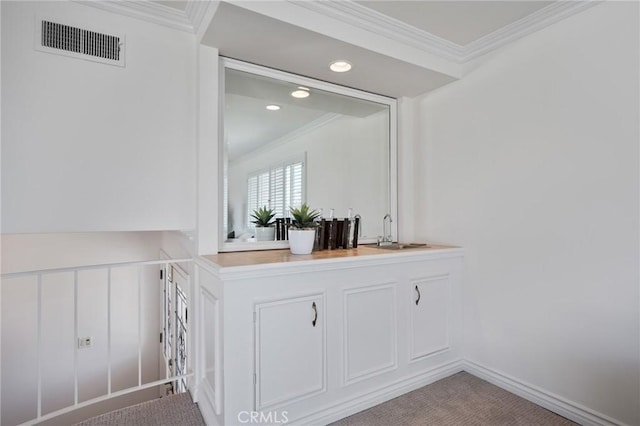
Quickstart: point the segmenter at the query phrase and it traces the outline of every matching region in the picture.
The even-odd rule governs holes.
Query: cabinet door
[[[256,410],[262,410],[268,407],[296,401],[326,391],[325,370],[324,296],[320,294],[313,295],[257,304],[255,308],[256,317],[255,338],[255,402]]]
[[[450,294],[450,285],[448,275],[427,278],[411,281],[410,298],[410,331],[409,336],[410,346],[409,351],[411,360],[417,360],[449,348],[449,336]]]
[[[391,284],[377,285],[349,289],[344,292],[344,381],[346,385],[362,380],[371,378],[397,368],[397,357],[396,290],[396,282]]]

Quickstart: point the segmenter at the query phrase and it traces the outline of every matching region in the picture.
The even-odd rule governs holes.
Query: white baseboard
[[[469,360],[462,360],[462,369],[467,372],[497,386],[560,415],[584,426],[629,426],[624,423],[576,403],[537,387],[526,383],[505,374],[481,365]]]
[[[351,399],[343,401],[335,405],[323,407],[313,413],[298,419],[292,419],[290,425],[327,424],[349,416],[374,406],[462,371],[466,371],[471,374],[523,398],[584,426],[630,426],[622,422],[550,392],[469,360],[459,359],[436,367],[409,379],[401,380],[369,393],[359,395]],[[218,418],[213,407],[200,391],[198,405],[207,425],[219,425]]]
[[[304,417],[292,420],[291,425],[327,424],[338,420],[374,406],[454,374],[463,371],[463,364],[462,360],[456,360],[441,365],[429,370],[414,377],[393,383],[369,393],[363,394],[335,405],[321,408],[316,412]]]

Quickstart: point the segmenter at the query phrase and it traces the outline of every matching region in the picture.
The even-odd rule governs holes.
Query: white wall
[[[415,225],[419,237],[461,245],[466,249],[465,306],[466,355],[474,362],[626,424],[640,425],[639,234],[639,62],[638,2],[606,2],[530,36],[504,49],[463,79],[428,95],[421,102],[421,121],[418,154],[424,166],[417,168]]]
[[[250,174],[289,159],[298,159],[306,155],[306,201],[314,209],[322,209],[327,217],[331,208],[335,208],[335,217],[341,218],[346,217],[349,208],[353,208],[353,213],[362,215],[363,236],[375,237],[382,234],[382,218],[389,210],[388,177],[386,172],[389,162],[387,136],[389,132],[388,111],[383,111],[363,118],[342,116],[297,137],[282,143],[276,143],[268,149],[241,158],[229,164],[229,205],[233,214],[229,216],[237,236],[246,229],[247,195],[247,179]]]
[[[2,12],[2,171],[2,272],[140,260],[157,259],[162,245],[172,252],[189,239],[158,232],[86,232],[172,229],[191,230],[195,229],[196,181],[196,43],[193,35],[107,12],[75,2],[4,2],[0,5]],[[35,279],[3,279],[1,294],[2,312],[1,380],[2,424],[13,424],[35,416]],[[45,414],[73,401],[73,274],[43,276],[43,348],[47,355],[43,360],[43,409]],[[105,392],[106,386],[106,270],[79,273],[78,287],[78,335],[94,337],[94,347],[78,352],[80,402]],[[126,35],[126,66],[122,68],[40,52],[33,49],[36,17],[93,30]],[[135,267],[112,271],[112,390],[137,384],[137,296]],[[156,267],[145,267],[142,273],[142,311],[143,382],[157,379],[159,370],[160,292]],[[71,424],[89,416],[159,396],[155,388],[85,408],[71,415],[53,420],[52,424]]]
[[[197,169],[197,221],[196,244],[198,254],[216,254],[219,245],[218,234],[223,225],[218,221],[220,212],[219,203],[220,195],[218,162],[219,158],[218,129],[218,92],[219,88],[218,67],[218,50],[201,44],[198,48],[198,83],[197,96],[198,100]]]
[[[195,229],[195,173],[196,43],[193,35],[107,12],[75,2],[22,2],[2,1],[2,233],[26,233],[178,229]],[[34,51],[35,15],[62,23],[109,33],[124,34],[126,38],[126,64],[124,68]]]

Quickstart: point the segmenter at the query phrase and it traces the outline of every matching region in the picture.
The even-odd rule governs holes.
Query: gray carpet
[[[425,426],[429,425],[438,426],[514,426],[518,425],[529,426],[575,425],[577,424],[513,394],[465,372],[461,372],[361,412],[331,424],[335,426]]]
[[[98,416],[76,424],[76,426],[204,426],[205,423],[196,404],[193,403],[188,393],[183,393],[146,402]]]
[[[335,426],[555,426],[576,425],[576,424],[543,408],[465,372],[461,372],[331,424]],[[181,394],[151,401],[108,413],[77,424],[79,426],[204,426],[205,423],[196,405],[191,400],[189,394]]]

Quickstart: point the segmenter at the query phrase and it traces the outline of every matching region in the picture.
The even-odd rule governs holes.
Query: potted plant
[[[303,203],[300,208],[290,208],[290,212],[292,217],[292,221],[291,226],[288,232],[289,236],[290,249],[293,254],[308,254],[312,252],[314,244],[317,223],[315,222],[320,216],[319,212],[310,208],[306,203]]]
[[[255,220],[251,221],[256,225],[255,232],[255,237],[257,241],[273,241],[275,238],[275,229],[273,225],[273,218],[275,214],[273,210],[264,206],[261,208],[255,209],[251,215]]]

